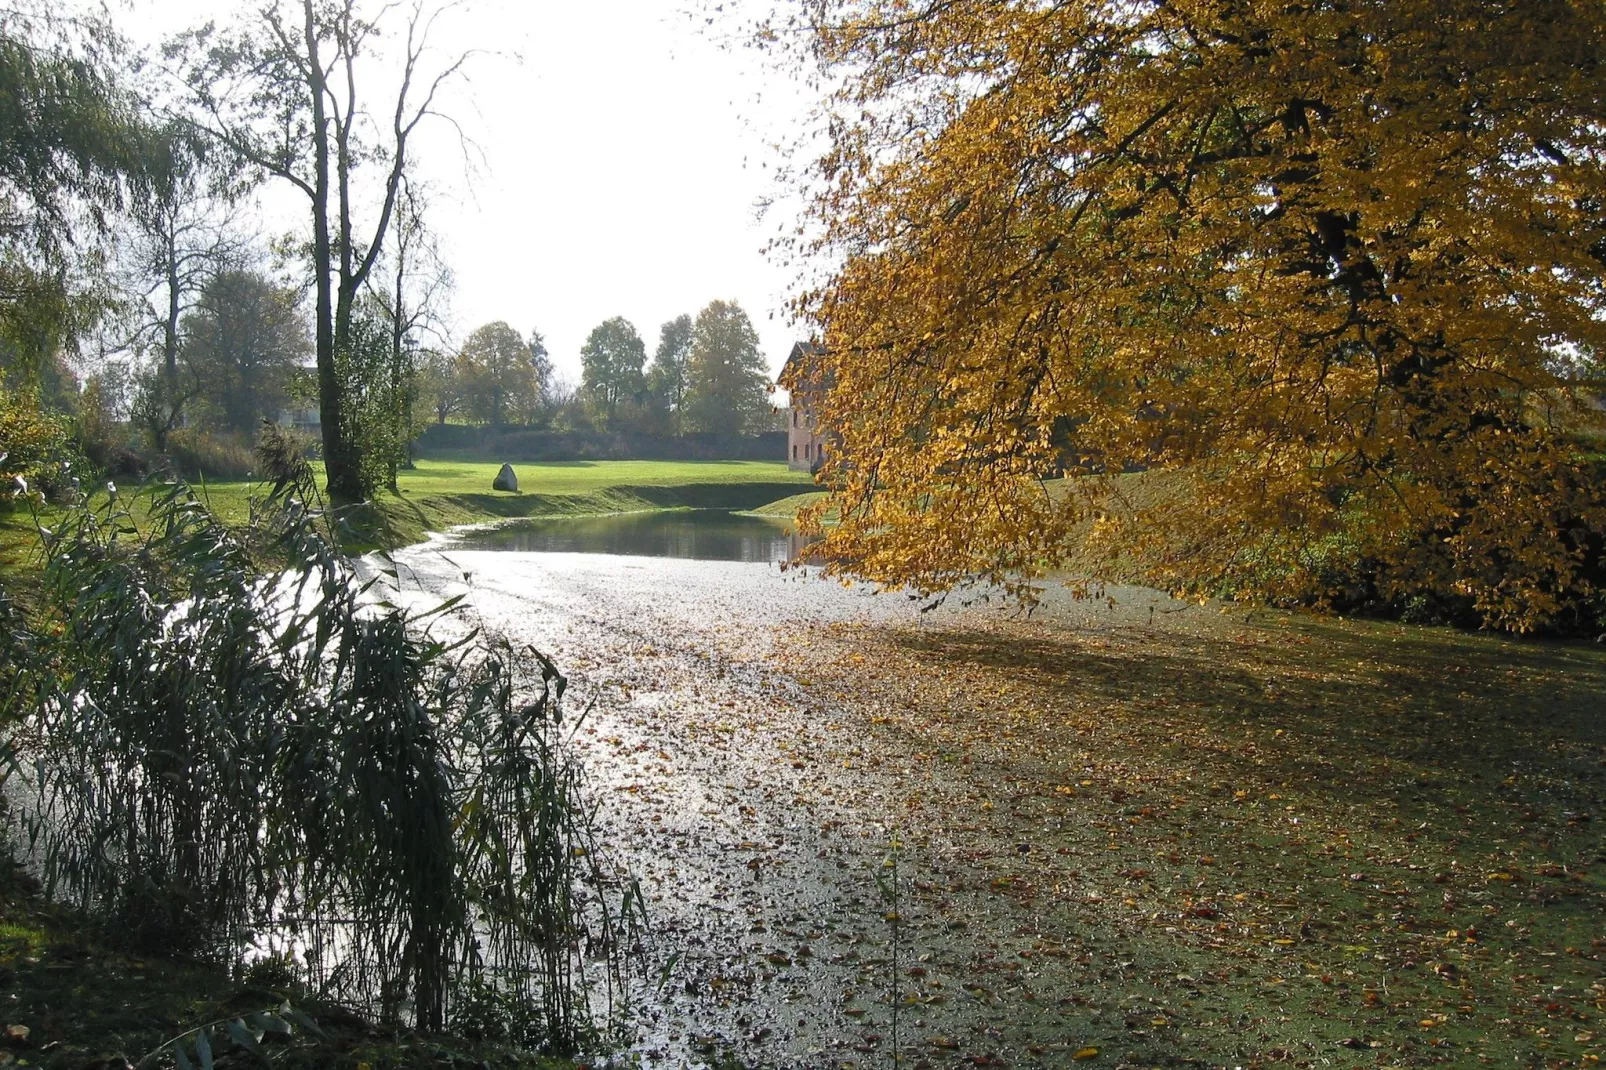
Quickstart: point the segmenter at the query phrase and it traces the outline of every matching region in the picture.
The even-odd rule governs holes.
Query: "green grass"
[[[417,541],[427,533],[456,525],[506,518],[597,514],[671,508],[704,508],[751,509],[786,496],[810,482],[807,474],[790,470],[781,462],[704,462],[618,461],[533,463],[514,466],[521,486],[518,493],[493,492],[491,484],[500,467],[498,463],[424,460],[398,478],[398,493],[381,495],[370,515],[362,520],[375,545],[395,546]]]
[[[621,486],[673,486],[707,484],[809,484],[809,474],[792,470],[780,462],[724,461],[577,461],[516,464],[521,495],[583,495]],[[420,460],[415,470],[403,472],[398,480],[402,495],[427,496],[490,493],[492,482],[500,468],[499,463]]]
[[[500,463],[420,460],[416,468],[400,474],[397,494],[381,493],[369,522],[384,533],[374,541],[397,545],[420,538],[427,532],[458,524],[515,517],[594,514],[657,508],[697,507],[742,509],[767,504],[809,483],[809,476],[778,462],[615,461],[530,463],[515,466],[521,488],[516,494],[491,490]],[[260,492],[256,484],[243,482],[209,483],[199,489],[215,513],[229,522],[243,521],[248,515],[250,496]]]
[[[811,491],[792,495],[747,511],[752,515],[780,519],[794,519],[803,508],[825,498],[826,492],[821,491]]]

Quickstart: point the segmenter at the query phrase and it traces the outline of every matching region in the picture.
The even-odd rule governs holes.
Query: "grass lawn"
[[[400,473],[397,493],[382,492],[371,511],[356,518],[358,545],[395,546],[421,541],[427,533],[456,525],[508,518],[595,514],[669,508],[705,508],[752,509],[796,493],[811,482],[810,474],[789,469],[783,462],[721,461],[585,461],[516,464],[520,487],[516,494],[491,490],[500,462],[420,460],[416,468]],[[196,490],[218,516],[234,524],[248,519],[251,498],[264,492],[259,484],[247,481],[198,483]],[[0,527],[0,554],[5,552],[6,533]]]
[[[793,519],[805,507],[825,497],[825,491],[811,491],[791,495],[748,511],[753,515],[781,519]]]
[[[426,533],[455,525],[494,519],[538,516],[594,514],[668,508],[711,508],[750,509],[786,496],[810,482],[809,474],[790,470],[781,462],[608,461],[531,463],[514,466],[521,486],[518,493],[495,492],[490,488],[500,463],[421,460],[416,469],[400,474],[397,494],[380,496],[376,543],[395,546],[417,541]]]
[[[708,484],[809,484],[808,473],[791,470],[783,462],[722,461],[576,461],[519,464],[514,467],[519,477],[521,495],[584,495],[615,487],[657,487]],[[401,473],[398,486],[403,495],[428,496],[491,493],[491,484],[500,468],[500,463],[420,460],[416,469]]]
[[[520,485],[519,493],[496,492],[490,489],[501,463],[421,460],[415,469],[400,473],[397,493],[383,492],[372,505],[352,513],[349,547],[355,550],[397,547],[423,541],[429,533],[458,525],[512,518],[600,514],[676,508],[718,508],[780,516],[793,516],[795,505],[773,514],[762,510],[795,495],[800,502],[815,495],[796,493],[811,482],[810,474],[791,470],[782,462],[722,461],[587,461],[516,464]],[[26,508],[0,512],[0,576],[11,593],[28,597],[37,587],[37,539],[33,516]],[[252,499],[266,494],[266,486],[252,481],[208,481],[195,484],[196,493],[225,523],[242,524],[249,518]],[[48,506],[40,519],[48,525],[58,511]]]

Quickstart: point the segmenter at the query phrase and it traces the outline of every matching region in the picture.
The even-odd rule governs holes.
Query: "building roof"
[[[794,345],[776,381],[783,385],[813,370],[805,366],[810,359],[824,354],[824,348],[817,343],[809,341],[798,341]]]

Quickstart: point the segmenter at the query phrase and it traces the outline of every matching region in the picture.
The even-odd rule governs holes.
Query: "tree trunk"
[[[182,413],[178,375],[177,359],[181,296],[177,265],[177,251],[171,230],[168,231],[166,247],[168,298],[167,314],[163,327],[163,382],[165,393],[161,425],[155,429],[156,447],[159,452],[166,452],[168,435],[179,425]]]
[[[398,239],[395,281],[391,328],[391,401],[394,408],[392,419],[396,421],[395,432],[400,450],[388,460],[387,468],[389,489],[393,492],[399,492],[397,481],[398,468],[411,466],[411,431],[412,409],[410,392],[404,389],[403,355],[405,328],[403,313],[404,288],[407,256],[407,242]]]
[[[347,433],[343,408],[343,391],[336,362],[337,342],[343,340],[337,335],[332,287],[333,253],[328,217],[330,182],[329,122],[325,106],[325,87],[312,0],[303,0],[315,153],[315,178],[312,209],[314,230],[313,257],[316,288],[316,354],[319,388],[319,405],[327,494],[336,503],[354,503],[364,498],[359,467]]]

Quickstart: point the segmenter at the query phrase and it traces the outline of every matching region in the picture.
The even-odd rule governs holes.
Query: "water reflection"
[[[460,549],[525,552],[570,552],[748,562],[783,562],[794,558],[809,542],[790,531],[791,523],[719,510],[677,510],[520,521],[491,528],[461,532],[454,536],[453,545]]]

